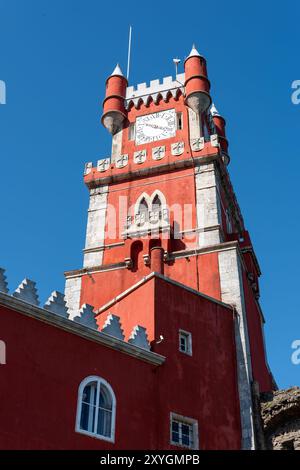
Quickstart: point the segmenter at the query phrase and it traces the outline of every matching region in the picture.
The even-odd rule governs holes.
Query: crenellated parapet
[[[1,268],[0,269],[0,292],[5,293],[9,292],[8,291],[8,287],[5,274],[5,270]]]
[[[184,95],[184,88],[185,74],[181,73],[176,75],[175,79],[171,76],[164,77],[162,80],[158,79],[152,80],[149,85],[146,83],[139,83],[136,87],[132,86],[127,87],[126,91],[126,95],[125,106],[127,110],[132,104],[135,108],[141,105],[141,104],[148,105],[150,99],[152,99],[154,103],[158,103],[161,98],[165,101],[171,96],[177,98],[180,93]]]
[[[57,317],[63,318],[72,324],[79,324],[83,327],[108,336],[117,340],[130,344],[148,351],[151,349],[146,330],[143,326],[139,325],[134,326],[127,342],[124,335],[122,325],[119,317],[110,312],[106,314],[106,318],[104,322],[103,326],[100,330],[97,323],[95,308],[92,306],[84,303],[80,308],[77,313],[70,315],[67,305],[65,296],[61,293],[57,291],[53,291],[42,307],[39,306],[39,302],[38,293],[35,282],[26,278],[22,282],[10,295],[8,288],[4,269],[0,267],[0,295],[4,295],[6,299],[10,297],[17,300],[24,305],[24,309],[27,309],[29,305],[36,308],[41,315],[44,310],[46,316],[50,313]]]

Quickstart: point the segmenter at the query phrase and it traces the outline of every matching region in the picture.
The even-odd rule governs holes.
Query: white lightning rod
[[[129,79],[130,65],[131,54],[131,50],[132,32],[132,27],[130,24],[129,32],[129,36],[128,49],[128,53],[127,70],[127,80]]]

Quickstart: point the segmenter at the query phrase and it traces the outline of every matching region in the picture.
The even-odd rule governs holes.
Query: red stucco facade
[[[153,351],[166,358],[162,365],[154,365],[81,337],[58,326],[49,325],[39,317],[30,318],[25,314],[0,305],[0,335],[7,345],[7,364],[1,368],[1,386],[0,390],[1,408],[0,448],[24,449],[177,449],[170,445],[170,411],[197,419],[199,424],[199,440],[201,449],[238,449],[240,445],[240,429],[239,406],[235,367],[235,343],[233,331],[234,315],[232,309],[158,277],[154,277],[126,297],[114,310],[119,315],[128,311],[128,305],[135,305],[140,314],[138,320],[142,324],[147,324],[151,336],[164,335],[164,342],[152,345]],[[117,401],[115,444],[110,443],[76,433],[75,426],[78,388],[81,381],[89,375],[99,375],[109,382],[115,393]],[[178,331],[179,327],[193,333],[193,357],[182,354],[178,347]],[[146,309],[141,304],[141,298],[149,298]],[[178,305],[178,297],[182,297],[182,305]],[[6,399],[12,395],[13,383],[13,399]],[[130,318],[133,325],[136,319]]]

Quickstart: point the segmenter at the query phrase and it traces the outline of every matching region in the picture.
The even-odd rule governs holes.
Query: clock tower
[[[259,284],[260,268],[233,189],[227,167],[230,161],[224,120],[212,102],[205,58],[193,46],[184,63],[184,71],[173,78],[169,76],[130,87],[118,64],[107,80],[102,119],[102,123],[112,136],[111,155],[94,164],[90,162],[85,165],[84,178],[90,197],[83,268],[65,272],[66,282],[65,294],[70,315],[74,315],[83,304],[92,305],[100,329],[103,325],[111,308],[117,310],[118,302],[140,286],[153,273],[215,301],[229,304],[237,318],[235,331],[236,361],[232,366],[237,368],[239,402],[242,433],[242,448],[255,447],[252,388],[255,382],[261,392],[272,389],[272,378],[266,361],[263,332],[264,319],[259,302]],[[149,341],[154,352],[158,347],[155,319],[149,317],[145,305],[157,300],[154,292],[146,297],[140,296],[135,304],[128,303],[126,311],[119,310],[125,338],[129,337],[133,325],[144,325],[147,329]],[[177,298],[179,312],[181,299]]]

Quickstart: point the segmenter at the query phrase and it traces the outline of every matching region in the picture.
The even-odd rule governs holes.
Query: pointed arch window
[[[155,196],[152,203],[152,207],[153,211],[160,211],[162,208],[162,203],[160,197],[157,195],[155,195]]]
[[[116,403],[114,392],[108,383],[103,378],[92,376],[94,377],[88,377],[81,382],[78,393],[78,400],[76,424],[76,431],[80,433],[108,441],[114,442],[115,423]]]
[[[139,208],[139,213],[144,214],[148,214],[149,208],[147,202],[145,198],[144,198],[140,201]]]
[[[136,217],[136,221],[138,225],[142,225],[146,222],[148,221],[149,213],[149,207],[147,202],[145,198],[142,198],[140,202],[138,207],[138,211]]]
[[[159,221],[161,219],[162,215],[162,205],[161,198],[156,194],[153,199],[152,202],[152,207],[151,216],[150,218],[151,222]]]

